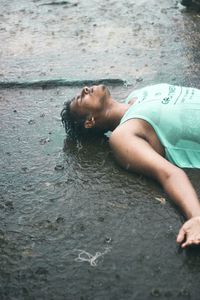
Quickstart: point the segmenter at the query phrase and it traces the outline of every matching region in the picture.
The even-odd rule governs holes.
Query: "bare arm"
[[[182,247],[192,244],[196,244],[200,243],[200,205],[197,195],[193,187],[184,171],[169,162],[155,151],[147,141],[140,137],[131,133],[124,133],[120,130],[115,130],[110,139],[110,144],[118,161],[122,166],[127,167],[127,166],[132,170],[154,178],[161,184],[168,195],[181,209],[189,221],[185,223],[181,229],[177,238],[177,242],[180,243],[186,238],[186,242],[182,244]],[[191,227],[195,220],[195,229],[190,230]],[[199,226],[196,231],[197,222]]]

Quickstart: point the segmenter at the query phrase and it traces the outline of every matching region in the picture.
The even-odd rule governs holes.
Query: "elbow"
[[[180,168],[173,165],[171,168],[163,170],[158,176],[158,180],[164,187],[170,181],[176,181],[184,177],[186,177],[184,170],[180,169]]]

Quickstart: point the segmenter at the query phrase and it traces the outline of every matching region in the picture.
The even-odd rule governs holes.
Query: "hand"
[[[181,247],[184,248],[187,246],[194,245],[200,245],[200,216],[198,216],[190,219],[186,222],[185,222],[181,228],[177,237],[177,243],[181,244]]]

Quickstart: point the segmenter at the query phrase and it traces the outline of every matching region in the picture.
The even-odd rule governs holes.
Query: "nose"
[[[89,94],[90,90],[87,86],[83,88],[83,93],[85,94]]]

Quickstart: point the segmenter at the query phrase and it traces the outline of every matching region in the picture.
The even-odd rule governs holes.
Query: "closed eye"
[[[79,103],[81,103],[84,98],[86,95],[87,94],[81,93],[81,95],[79,95],[76,97],[76,101]]]
[[[79,94],[76,98],[76,101],[79,102],[80,102],[81,97],[80,96]]]

